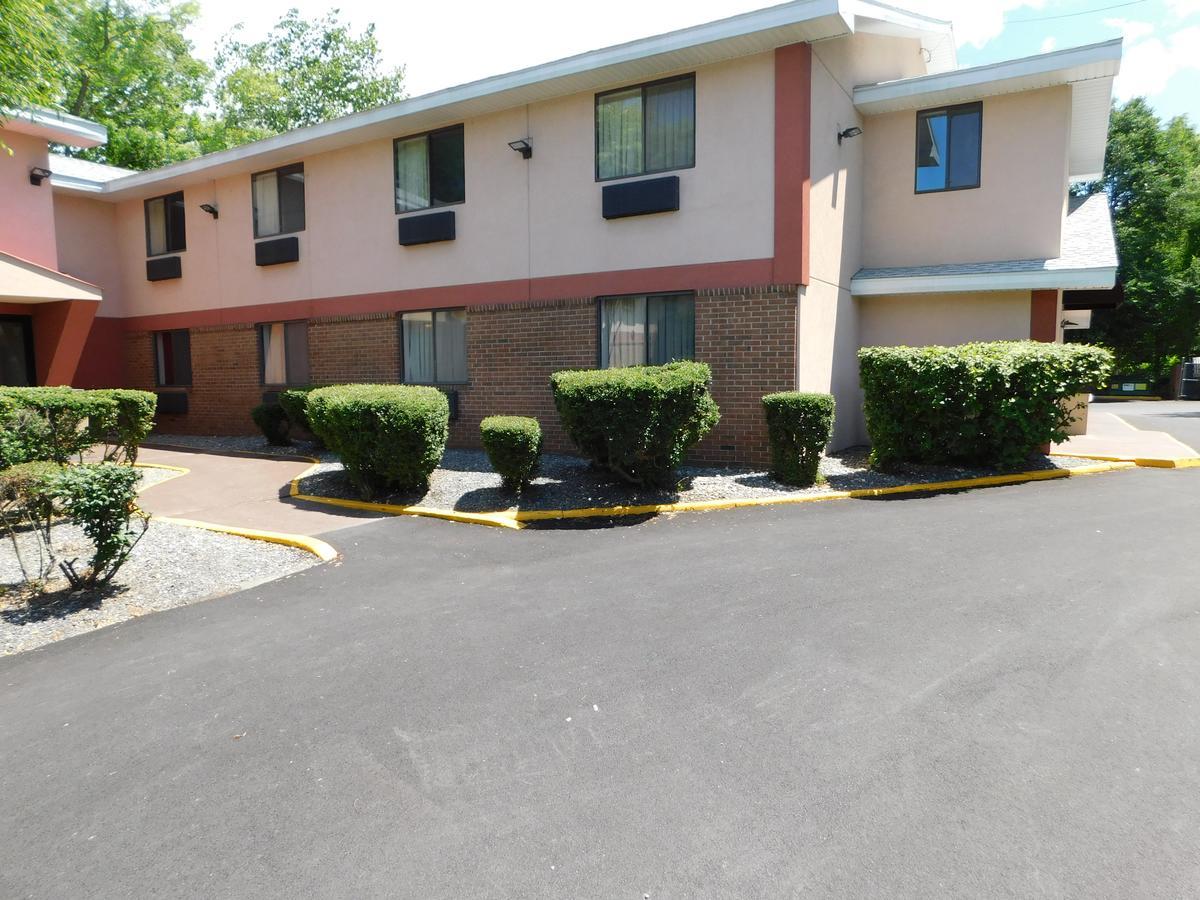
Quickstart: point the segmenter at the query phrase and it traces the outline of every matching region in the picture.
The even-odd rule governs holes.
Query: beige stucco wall
[[[115,218],[125,290],[123,315],[139,315],[439,286],[625,269],[766,258],[773,255],[773,166],[774,56],[766,53],[696,70],[696,167],[681,172],[681,211],[608,222],[601,217],[601,187],[594,179],[594,94],[590,92],[466,121],[466,203],[455,206],[457,237],[453,242],[406,248],[397,244],[393,194],[392,142],[389,138],[300,159],[305,164],[306,230],[300,234],[300,262],[261,269],[254,265],[249,173],[186,189],[187,242],[181,280],[146,282],[143,200],[120,202]],[[527,135],[535,150],[528,163],[506,145]],[[220,220],[214,221],[197,207],[207,201],[220,207]]]
[[[918,195],[914,191],[916,110],[869,117],[865,123],[866,179],[863,252],[865,266],[907,266],[1016,259],[1054,258],[1059,255],[1062,224],[1065,213],[1071,100],[1069,87],[997,96],[983,99],[983,145],[980,188]]]
[[[116,206],[93,198],[55,192],[53,205],[56,224],[57,253],[60,271],[103,287],[103,297],[98,314],[107,317],[121,316],[122,268],[115,228]]]
[[[0,129],[0,139],[10,150],[11,154],[0,147],[0,250],[53,269],[57,267],[52,190],[48,179],[39,186],[30,184],[29,173],[32,167],[48,168],[48,148],[45,139]]]
[[[906,346],[950,345],[973,341],[1028,339],[1030,331],[1030,296],[1028,292],[995,292],[988,293],[886,296],[857,298],[860,315],[860,336],[862,346]]]
[[[849,127],[864,125],[851,100],[854,85],[922,74],[925,68],[918,41],[861,34],[813,45],[810,228],[811,283],[802,290],[798,311],[798,387],[802,390],[834,393],[838,407],[831,447],[840,448],[865,441],[856,355],[859,344],[859,310],[849,291],[850,280],[862,264],[865,144],[861,136],[838,144],[836,134]]]

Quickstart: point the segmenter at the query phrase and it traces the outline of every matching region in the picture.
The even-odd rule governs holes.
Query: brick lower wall
[[[451,425],[451,446],[478,447],[479,421],[489,414],[534,415],[542,423],[548,451],[568,452],[572,449],[558,422],[549,387],[549,374],[562,369],[594,368],[597,360],[597,309],[592,297],[467,308],[468,369],[470,384],[458,386],[459,419]],[[787,286],[696,292],[696,356],[713,368],[713,392],[722,413],[721,423],[692,455],[699,462],[765,464],[769,457],[760,399],[764,393],[795,388],[797,291]],[[191,328],[192,380],[187,416],[159,416],[159,432],[242,435],[256,431],[248,413],[262,398],[256,330],[252,324]],[[311,319],[308,328],[310,370],[312,383],[372,382],[393,384],[402,378],[397,315],[393,313]],[[125,335],[126,378],[132,387],[154,389],[153,339],[146,332]]]

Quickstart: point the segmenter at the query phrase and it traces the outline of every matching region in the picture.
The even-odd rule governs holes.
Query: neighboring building
[[[832,391],[840,402],[835,447],[865,441],[855,353],[861,345],[1061,336],[1063,292],[1112,288],[1116,261],[1105,198],[1069,202],[1068,185],[1102,170],[1112,83],[1121,59],[1118,41],[957,71],[950,25],[864,0],[804,0],[594,52],[418,97],[157,170],[132,174],[53,156],[51,183],[32,186],[27,169],[46,165],[44,141],[5,161],[1,249],[100,286],[104,296],[76,374],[46,362],[79,350],[55,345],[54,326],[30,314],[38,381],[131,385],[160,391],[160,427],[167,431],[249,432],[249,409],[283,385],[355,381],[431,383],[456,393],[453,443],[474,444],[483,415],[529,413],[543,420],[550,449],[566,449],[547,384],[552,371],[693,357],[711,364],[723,421],[698,450],[707,461],[762,462],[767,450],[759,396],[780,389]],[[80,141],[45,131],[42,140]]]

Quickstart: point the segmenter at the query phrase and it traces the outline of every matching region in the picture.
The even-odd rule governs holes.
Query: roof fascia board
[[[1116,267],[1049,269],[1034,272],[946,275],[897,276],[874,278],[852,278],[850,288],[852,296],[860,296],[995,292],[1000,291],[1054,289],[1077,290],[1110,289],[1116,284]]]
[[[1050,83],[1066,84],[1088,78],[1115,77],[1120,69],[1122,38],[1109,41],[944,73],[856,87],[853,92],[855,105],[861,111],[868,114],[914,108],[936,99],[938,93],[973,88],[978,89],[978,96],[1004,92],[1004,83],[1039,76],[1050,76]],[[1077,71],[1086,67],[1097,67],[1096,74],[1084,75]]]
[[[953,29],[951,22],[919,14],[870,0],[857,0],[848,8],[854,15],[880,22],[912,32],[916,36],[923,34],[928,35],[951,34]]]
[[[90,148],[104,144],[107,139],[107,128],[98,123],[62,112],[43,109],[30,109],[12,110],[0,108],[0,129],[29,135],[77,148]]]

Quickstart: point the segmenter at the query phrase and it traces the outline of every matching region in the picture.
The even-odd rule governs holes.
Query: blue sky
[[[584,4],[560,0],[523,0],[518,4],[481,0],[443,0],[437,3],[381,3],[376,0],[340,0],[341,15],[358,29],[373,21],[388,64],[406,65],[408,92],[413,95],[612,44],[771,5],[770,0],[605,0],[603,16]],[[1185,113],[1200,123],[1200,0],[915,0],[886,0],[891,4],[954,20],[961,66],[974,65],[1126,35],[1126,54],[1116,92],[1121,99],[1139,94],[1148,96],[1164,118]],[[200,56],[211,60],[218,38],[234,23],[245,22],[245,37],[258,38],[292,5],[308,16],[319,16],[331,6],[328,0],[201,0],[201,19],[189,33]]]

